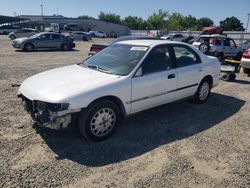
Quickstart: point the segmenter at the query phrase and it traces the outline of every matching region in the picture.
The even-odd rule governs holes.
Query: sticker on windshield
[[[131,47],[130,51],[131,50],[140,51],[146,51],[147,49],[147,47]]]

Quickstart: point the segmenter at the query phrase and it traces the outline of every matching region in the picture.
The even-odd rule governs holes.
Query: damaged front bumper
[[[40,126],[47,127],[54,129],[64,129],[68,127],[68,126],[71,122],[72,117],[71,119],[72,114],[81,111],[79,110],[70,110],[68,109],[69,105],[68,103],[51,103],[40,101],[39,101],[33,100],[35,101],[30,100],[21,94],[20,96],[22,99],[22,104],[27,112],[31,115],[32,119],[40,125]]]

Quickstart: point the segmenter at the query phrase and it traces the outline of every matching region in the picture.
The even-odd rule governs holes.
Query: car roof
[[[119,44],[126,44],[131,45],[146,46],[153,46],[163,44],[183,44],[185,43],[175,41],[159,40],[125,40],[127,41],[121,41],[116,43]]]
[[[219,37],[226,38],[228,36],[217,34],[213,34],[211,35],[202,35],[199,37]]]

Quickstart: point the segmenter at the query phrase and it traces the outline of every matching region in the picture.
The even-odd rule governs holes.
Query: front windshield
[[[121,75],[121,76],[128,75],[140,61],[143,57],[148,49],[148,47],[144,46],[129,45],[123,44],[114,44],[103,50],[86,60],[81,64],[80,65],[95,69],[99,71],[105,72],[110,74]]]
[[[28,38],[35,38],[41,35],[41,33],[37,33],[37,34],[32,35]]]

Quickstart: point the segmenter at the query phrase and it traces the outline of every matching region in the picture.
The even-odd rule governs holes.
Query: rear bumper
[[[245,68],[250,69],[250,59],[247,61],[242,60],[240,66],[241,64],[241,67]]]

